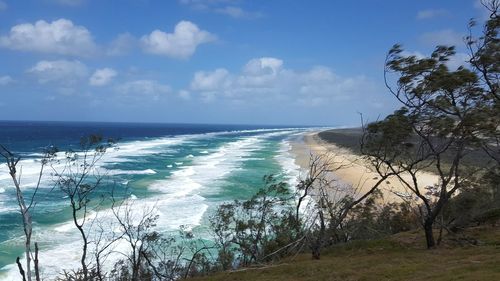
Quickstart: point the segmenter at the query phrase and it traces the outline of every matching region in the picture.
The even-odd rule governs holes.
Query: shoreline
[[[370,169],[370,165],[361,156],[357,155],[350,150],[325,141],[318,136],[319,131],[310,132],[304,133],[301,138],[290,141],[291,147],[291,154],[295,156],[295,163],[300,166],[302,171],[307,171],[309,166],[309,161],[311,156],[323,155],[328,154],[330,159],[334,162],[333,167],[336,168],[342,165],[341,168],[331,173],[333,178],[340,184],[346,184],[357,189],[361,194],[369,190],[378,179],[379,175]],[[403,202],[402,197],[411,196],[412,192],[406,187],[396,178],[392,177],[378,187],[383,196],[382,203],[399,202]],[[431,173],[421,173],[417,176],[421,187],[435,185],[438,181],[438,176]]]

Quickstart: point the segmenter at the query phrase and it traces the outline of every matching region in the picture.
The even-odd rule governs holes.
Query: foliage
[[[376,239],[384,237],[401,232],[412,230],[418,227],[419,221],[414,209],[411,205],[405,202],[381,204],[383,198],[381,192],[376,194],[354,208],[351,213],[351,217],[346,222],[343,228],[345,235],[351,240]]]
[[[265,186],[258,191],[253,197],[248,200],[222,204],[211,218],[211,226],[219,251],[218,262],[223,270],[237,266],[245,266],[255,263],[270,261],[285,254],[287,246],[298,239],[297,224],[294,211],[290,203],[291,195],[287,185],[283,182],[279,182],[272,176],[264,176]]]
[[[459,194],[450,200],[448,205],[443,212],[444,220],[448,229],[453,232],[462,231],[466,228],[487,223],[494,224],[500,220],[500,197],[498,192],[500,187],[500,168],[497,167],[481,175],[481,179],[476,179],[475,185],[465,189]]]
[[[402,108],[380,121],[374,122],[365,126],[362,141],[362,152],[381,175],[391,172],[421,200],[420,212],[426,235],[427,245],[430,249],[436,245],[432,229],[436,220],[452,197],[458,192],[474,186],[474,179],[485,172],[462,164],[470,150],[483,149],[490,157],[491,162],[485,166],[490,169],[499,164],[500,146],[499,138],[500,134],[500,111],[498,95],[498,37],[499,21],[497,13],[499,5],[497,0],[483,3],[491,12],[490,19],[486,22],[482,36],[475,40],[471,34],[468,38],[468,45],[471,51],[470,67],[462,66],[455,70],[449,69],[447,63],[455,53],[454,46],[437,46],[429,57],[421,58],[406,55],[400,45],[395,45],[389,52],[386,60],[385,79],[387,87],[397,100],[402,104]],[[431,166],[435,170],[439,178],[431,193],[418,180],[418,173]],[[444,164],[445,158],[451,158],[451,163]]]
[[[488,280],[500,280],[500,273],[498,266],[498,247],[500,240],[500,228],[491,228],[469,229],[467,235],[477,237],[481,243],[475,246],[458,246],[454,244],[452,235],[444,237],[443,242],[449,247],[443,247],[434,251],[427,251],[422,248],[422,233],[418,232],[404,233],[380,239],[353,241],[349,243],[338,245],[324,251],[321,260],[311,260],[310,254],[302,254],[286,260],[276,265],[238,271],[221,272],[205,277],[195,278],[191,280],[206,281],[228,281],[232,280],[249,281],[257,280],[274,281],[305,280],[309,281],[344,280]]]

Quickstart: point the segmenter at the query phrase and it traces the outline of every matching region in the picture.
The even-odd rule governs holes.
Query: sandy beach
[[[291,143],[292,148],[292,152],[295,156],[295,161],[305,172],[308,169],[311,156],[329,154],[329,158],[334,164],[334,168],[340,165],[343,167],[333,172],[333,177],[341,184],[347,184],[358,188],[359,192],[362,193],[370,189],[377,181],[379,175],[370,169],[370,165],[358,155],[347,149],[338,146],[332,143],[328,143],[322,140],[318,135],[319,131],[305,133],[302,138],[297,139]],[[399,195],[409,195],[412,193],[396,178],[389,178],[386,182],[380,185],[380,190],[383,194],[384,202],[398,202],[403,201]],[[438,176],[431,173],[418,173],[418,180],[421,187],[433,185],[438,183]]]

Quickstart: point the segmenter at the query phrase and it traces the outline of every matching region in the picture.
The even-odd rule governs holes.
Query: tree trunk
[[[27,281],[32,281],[31,274],[31,243],[32,225],[32,221],[31,216],[25,202],[20,186],[20,184],[17,179],[16,174],[15,165],[9,165],[10,173],[11,177],[13,180],[16,190],[16,194],[19,207],[22,215],[23,221],[23,228],[25,235],[25,248],[26,266],[26,270],[25,272]]]
[[[320,260],[320,259],[321,255],[320,257],[321,252],[319,247],[315,247],[312,252],[312,259],[316,260]]]
[[[35,275],[36,281],[40,281],[41,280],[40,277],[39,267],[39,263],[38,252],[39,254],[38,243],[36,242],[34,243],[35,249],[35,254],[34,265]]]
[[[324,237],[325,235],[326,225],[325,225],[323,212],[321,210],[318,212],[320,219],[320,228],[317,239],[312,247],[312,258],[315,260],[319,260],[321,256],[321,250],[323,246]]]
[[[97,277],[99,281],[103,281],[102,271],[101,267],[100,254],[99,251],[96,255],[96,271]]]
[[[435,247],[435,243],[433,229],[433,220],[432,220],[429,218],[427,218],[424,224],[424,228],[427,246],[428,249],[434,248]]]
[[[25,248],[26,266],[26,272],[27,280],[30,281],[32,280],[31,275],[31,234],[28,234],[25,241]]]
[[[441,214],[440,217],[440,224],[439,233],[437,241],[437,245],[439,246],[441,244],[443,232],[444,226],[444,221],[443,214]]]
[[[83,224],[85,223],[85,216],[83,219],[82,225],[78,223],[77,211],[77,207],[74,202],[72,197],[71,199],[71,203],[73,220],[74,224],[78,230],[82,238],[83,245],[82,248],[82,253],[80,262],[82,267],[82,272],[84,276],[84,280],[88,280],[88,270],[87,266],[86,261],[88,242],[86,234],[83,228]]]
[[[22,280],[25,281],[26,281],[25,271],[24,270],[21,263],[20,264],[20,259],[21,258],[17,257],[16,262],[18,266],[18,270],[19,270],[21,277],[22,275]]]

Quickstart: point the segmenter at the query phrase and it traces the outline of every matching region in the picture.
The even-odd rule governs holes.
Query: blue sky
[[[102,121],[265,124],[302,125],[359,125],[359,112],[372,121],[389,113],[398,106],[383,85],[383,64],[386,53],[394,43],[402,43],[409,54],[426,55],[438,44],[459,45],[457,57],[450,62],[450,67],[456,67],[467,58],[462,41],[470,18],[484,19],[485,15],[476,0],[419,1],[383,0],[336,1],[302,0],[247,1],[241,0],[110,0],[106,1],[88,0],[0,0],[0,120]]]

